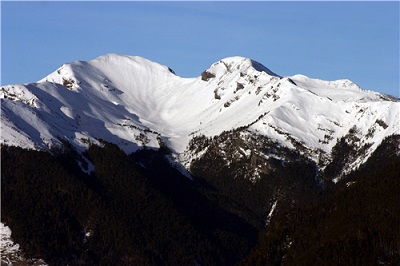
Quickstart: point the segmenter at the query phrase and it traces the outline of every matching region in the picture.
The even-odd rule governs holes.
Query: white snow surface
[[[278,201],[276,199],[275,201],[272,205],[269,213],[266,220],[266,226],[268,226],[268,224],[269,224],[273,214],[277,205]]]
[[[23,254],[20,248],[19,244],[15,244],[12,239],[11,235],[12,233],[10,228],[4,224],[5,223],[0,222],[0,245],[1,261],[1,265],[30,265],[41,266],[48,265],[41,259],[26,259]]]
[[[2,265],[4,261],[4,263],[11,264],[11,262],[8,256],[15,256],[19,257],[18,252],[19,254],[19,245],[14,243],[11,238],[11,229],[7,226],[6,226],[2,223],[0,223],[0,245],[1,257]]]
[[[267,136],[287,147],[294,148],[287,135],[313,150],[321,150],[329,154],[337,139],[347,134],[354,125],[358,128],[362,143],[372,143],[372,152],[386,136],[400,133],[400,100],[376,92],[363,90],[349,80],[323,81],[300,75],[281,77],[255,61],[241,57],[229,57],[212,64],[207,71],[215,76],[205,81],[200,76],[195,78],[183,78],[176,75],[167,67],[141,57],[108,54],[89,61],[79,61],[63,65],[54,72],[35,83],[2,86],[1,91],[1,143],[27,148],[48,150],[54,145],[60,145],[60,139],[69,139],[78,150],[83,151],[92,142],[103,139],[116,144],[128,154],[144,146],[158,148],[160,137],[178,156],[184,152],[190,139],[197,135],[213,136],[232,129],[251,124],[250,131]]]

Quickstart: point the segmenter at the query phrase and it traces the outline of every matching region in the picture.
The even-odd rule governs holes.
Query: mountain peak
[[[232,57],[228,57],[220,60],[211,65],[211,67],[206,71],[216,76],[220,76],[221,74],[230,73],[234,73],[238,72],[242,73],[246,73],[250,70],[260,72],[264,72],[271,76],[279,76],[260,63],[252,59],[239,56],[234,56]]]
[[[139,80],[145,82],[152,76],[162,77],[168,79],[175,75],[174,71],[168,67],[139,56],[130,56],[110,53],[110,54],[103,55],[91,60],[85,61],[77,61],[64,64],[55,71],[37,82],[39,83],[48,82],[60,84],[69,89],[75,90],[81,88],[88,87],[95,87],[100,84],[103,87],[118,90],[122,88],[129,88]]]
[[[38,83],[1,87],[3,142],[25,147],[46,149],[58,142],[58,136],[64,136],[83,150],[88,139],[92,140],[103,139],[118,144],[125,152],[132,152],[143,146],[158,148],[160,138],[178,154],[183,154],[191,138],[195,135],[216,136],[225,131],[246,127],[258,134],[264,135],[289,147],[293,147],[299,143],[311,150],[329,154],[336,141],[347,134],[355,126],[360,132],[360,138],[366,143],[375,143],[372,150],[387,136],[398,132],[399,126],[398,104],[375,92],[363,91],[351,81],[341,80],[332,82],[313,79],[300,75],[282,78],[252,59],[237,56],[224,58],[213,64],[198,78],[185,79],[174,75],[168,67],[141,57],[109,54],[91,60],[65,64]]]

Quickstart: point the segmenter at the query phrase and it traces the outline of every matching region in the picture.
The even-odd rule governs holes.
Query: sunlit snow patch
[[[33,265],[38,266],[47,265],[43,260],[39,259],[31,259],[27,260],[23,255],[19,245],[14,243],[11,237],[11,229],[3,223],[0,223],[0,245],[1,261],[1,265]]]

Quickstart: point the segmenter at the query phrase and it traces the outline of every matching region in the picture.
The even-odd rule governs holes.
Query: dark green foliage
[[[192,174],[205,180],[214,187],[215,191],[206,191],[205,194],[212,200],[230,211],[239,215],[261,230],[265,227],[266,218],[273,202],[278,200],[280,209],[290,208],[294,204],[307,204],[319,197],[322,190],[316,178],[316,164],[296,152],[280,146],[261,136],[247,139],[241,135],[240,131],[229,131],[211,139],[201,136],[192,139],[188,148],[197,153],[202,150],[207,149],[203,155],[192,163],[191,168]],[[252,150],[250,155],[241,154],[240,149]],[[258,171],[259,177],[253,180],[250,174]],[[277,154],[286,160],[275,159]]]
[[[193,183],[170,166],[164,157],[165,151],[155,151],[145,150],[131,157],[122,152],[117,146],[104,142],[104,147],[91,146],[85,155],[95,166],[95,172],[89,176],[82,172],[76,162],[78,154],[66,142],[63,148],[52,150],[53,156],[48,153],[2,146],[2,221],[11,227],[14,241],[20,244],[27,256],[39,257],[51,264],[151,265],[189,265],[197,263],[204,265],[232,265],[248,253],[251,247],[256,243],[257,231],[243,220],[214,204],[201,194],[199,187],[206,188],[206,184]],[[145,167],[138,167],[139,163]]]
[[[244,220],[224,209],[215,202],[210,201],[204,194],[210,191],[214,191],[214,188],[201,179],[190,180],[182,175],[178,170],[174,169],[163,155],[162,151],[155,152],[150,150],[142,150],[132,155],[136,162],[143,166],[142,171],[147,174],[149,182],[168,199],[172,201],[175,208],[188,218],[190,222],[195,228],[209,239],[209,245],[213,245],[211,249],[214,252],[228,255],[222,260],[223,264],[231,264],[238,260],[248,253],[250,249],[256,243],[258,231]]]
[[[13,147],[2,147],[2,167],[1,184],[2,220],[12,228],[13,238],[19,241],[28,256],[36,256],[44,258],[56,258],[60,262],[67,261],[83,255],[86,247],[82,240],[84,236],[84,230],[83,226],[95,207],[99,204],[99,198],[85,183],[91,181],[85,180],[82,175],[74,176],[54,157],[47,153],[36,151],[28,151]]]
[[[323,173],[324,179],[331,180],[335,178],[340,177],[342,173],[346,166],[347,166],[357,158],[364,156],[366,152],[372,145],[372,143],[368,143],[363,145],[360,144],[359,131],[354,125],[349,131],[346,135],[339,139],[335,145],[332,149],[332,160],[326,167]]]
[[[345,137],[341,137],[335,145],[332,150],[332,162],[325,168],[324,173],[328,180],[331,180],[336,177],[341,173],[343,169],[353,156],[355,152],[355,147],[350,143],[348,143]]]
[[[296,208],[281,214],[272,220],[260,244],[247,258],[242,261],[241,265],[376,265],[380,264],[389,265],[400,265],[400,206],[399,202],[400,180],[400,158],[392,151],[398,146],[399,136],[393,136],[385,140],[363,167],[349,176],[347,180],[357,180],[353,184],[344,182],[337,185],[336,191],[326,199],[309,206]],[[390,152],[390,157],[386,157]]]
[[[40,257],[51,265],[233,265],[245,257],[242,265],[359,265],[384,264],[398,265],[400,261],[400,209],[398,192],[400,188],[400,159],[395,150],[399,147],[400,136],[393,136],[384,140],[365,165],[328,190],[319,186],[315,163],[296,152],[279,146],[269,140],[247,135],[240,131],[231,131],[214,138],[198,137],[189,144],[195,152],[207,151],[192,164],[193,180],[187,178],[171,166],[167,158],[170,151],[166,147],[157,151],[145,149],[129,156],[124,153],[115,145],[103,141],[103,147],[92,145],[84,155],[78,154],[68,142],[49,153],[2,146],[1,205],[1,220],[11,228],[14,241],[20,245],[27,257]],[[340,156],[346,156],[346,147],[355,152],[359,151],[347,146],[348,142],[340,141],[334,152],[340,167]],[[89,175],[83,173],[77,162],[84,166],[86,159],[95,165],[95,171]],[[275,200],[278,206],[266,228],[266,218]],[[252,180],[247,176],[257,168],[261,178]],[[258,235],[262,235],[257,247],[253,249]],[[238,152],[242,149],[252,153]]]

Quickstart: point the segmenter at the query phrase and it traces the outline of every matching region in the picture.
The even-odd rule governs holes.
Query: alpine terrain
[[[300,75],[280,76],[254,60],[241,57],[229,57],[216,62],[195,78],[181,78],[169,68],[141,57],[108,54],[89,61],[79,61],[67,64],[35,83],[1,86],[1,229],[8,242],[2,246],[2,263],[128,265],[275,265],[400,264],[400,212],[398,192],[400,188],[400,100],[395,97],[362,89],[350,80],[325,81]]]

